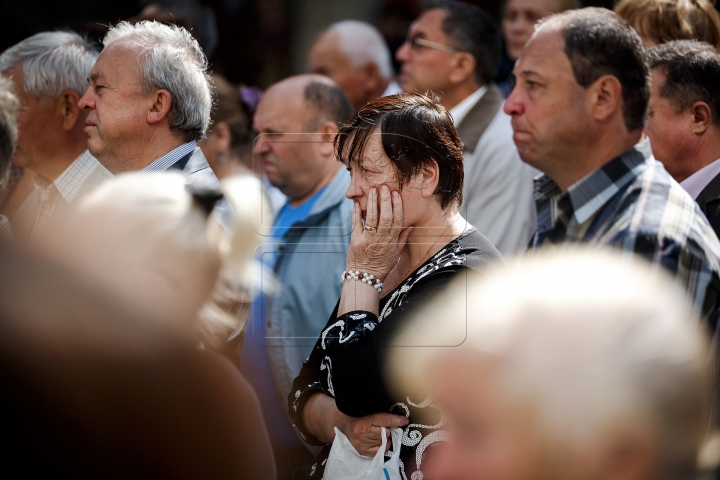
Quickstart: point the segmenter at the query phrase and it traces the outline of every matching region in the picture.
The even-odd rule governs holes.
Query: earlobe
[[[611,75],[605,75],[600,78],[590,87],[591,99],[591,108],[597,121],[605,121],[619,110],[622,96],[622,87],[618,79]]]
[[[450,77],[450,81],[457,84],[465,82],[468,78],[474,74],[475,66],[476,65],[474,57],[468,53],[462,52],[455,55],[458,55],[451,70]]]
[[[60,98],[60,103],[59,107],[61,112],[61,116],[63,121],[63,128],[67,131],[71,130],[76,126],[80,111],[79,102],[80,98],[78,94],[71,90],[63,92]]]

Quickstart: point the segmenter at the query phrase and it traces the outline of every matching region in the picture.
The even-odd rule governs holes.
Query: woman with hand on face
[[[443,289],[454,277],[471,269],[480,271],[505,262],[495,247],[458,213],[462,200],[463,168],[462,145],[449,114],[436,100],[417,94],[397,94],[370,102],[341,127],[335,141],[337,155],[351,173],[351,183],[345,195],[354,201],[353,226],[347,262],[340,299],[312,352],[295,381],[288,400],[293,423],[308,443],[323,446],[312,472],[312,479],[322,477],[336,427],[346,435],[358,453],[365,456],[374,456],[381,444],[381,428],[404,427],[400,459],[402,473],[407,478],[423,468],[423,454],[433,442],[446,440],[440,415],[430,400],[409,392],[402,395],[391,394],[383,378],[384,351],[396,329],[423,306],[424,302]]]
[[[505,0],[501,7],[502,20],[501,25],[507,56],[513,64],[517,60],[534,31],[535,25],[543,18],[555,13],[559,13],[567,10],[580,8],[579,0]],[[506,98],[514,86],[514,75],[511,71],[507,79],[497,84]]]

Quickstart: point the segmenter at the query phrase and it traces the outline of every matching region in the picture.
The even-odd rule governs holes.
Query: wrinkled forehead
[[[101,74],[105,76],[112,74],[128,74],[135,73],[139,74],[141,68],[145,61],[148,49],[137,42],[137,39],[129,38],[125,38],[112,43],[103,49],[98,58],[94,66],[91,68],[90,75],[96,75]]]

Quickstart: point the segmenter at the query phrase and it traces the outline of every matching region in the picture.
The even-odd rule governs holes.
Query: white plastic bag
[[[323,480],[401,480],[399,469],[399,458],[401,446],[402,428],[395,428],[391,429],[392,445],[392,457],[385,462],[384,459],[387,441],[385,427],[382,427],[382,444],[374,458],[366,457],[359,454],[344,434],[335,426],[335,436],[323,475]]]

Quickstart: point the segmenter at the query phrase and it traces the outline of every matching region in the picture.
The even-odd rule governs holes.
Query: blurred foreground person
[[[77,104],[87,86],[87,76],[98,55],[94,47],[76,33],[57,31],[36,34],[7,49],[0,57],[0,72],[13,82],[14,90],[23,105],[18,121],[18,143],[13,162],[20,167],[29,169],[35,173],[33,179],[35,188],[12,217],[11,224],[15,240],[22,244],[35,241],[41,235],[51,236],[54,229],[66,222],[80,201],[100,184],[113,176],[87,150],[87,142],[83,129],[87,114]]]
[[[351,203],[344,195],[350,180],[348,173],[336,158],[333,144],[338,128],[352,116],[352,106],[341,89],[329,78],[318,75],[297,75],[284,80],[270,87],[261,100],[254,118],[255,129],[261,134],[254,142],[254,162],[260,161],[269,181],[289,198],[272,224],[272,239],[258,251],[258,256],[277,281],[275,292],[268,298],[260,296],[253,302],[251,316],[242,352],[242,371],[258,394],[278,462],[279,477],[308,476],[313,457],[294,431],[286,407],[286,399],[291,390],[293,380],[310,354],[315,341],[333,307],[341,288],[337,279],[344,269],[351,229]],[[270,290],[266,284],[268,275],[263,275],[263,290]]]
[[[342,286],[340,298],[295,381],[288,402],[294,425],[309,444],[323,447],[316,459],[311,478],[322,479],[337,429],[346,436],[358,454],[373,457],[382,444],[381,427],[405,427],[399,460],[403,478],[424,478],[423,452],[437,442],[444,440],[439,418],[418,424],[420,417],[439,413],[425,398],[412,398],[402,389],[391,394],[391,387],[382,378],[388,342],[397,330],[416,314],[455,277],[465,278],[470,271],[485,273],[491,268],[505,263],[499,252],[477,229],[469,226],[461,214],[463,173],[462,145],[447,111],[432,98],[417,94],[398,94],[373,101],[357,113],[340,130],[335,144],[337,157],[351,170],[352,182],[345,195],[354,202],[352,234],[345,272],[334,280]],[[442,323],[444,316],[437,315],[435,321]]]
[[[580,7],[578,0],[504,0],[501,13],[502,19],[501,27],[507,55],[512,62],[516,61],[533,32],[536,24],[541,19],[553,14]],[[498,85],[504,96],[508,96],[514,85],[515,77],[511,72],[509,77]]]
[[[705,42],[716,47],[720,47],[720,17],[717,12],[713,0],[620,0],[614,8],[615,12],[632,26],[640,35],[644,48],[648,49],[659,44],[675,40],[693,39]]]
[[[0,186],[4,188],[8,184],[10,173],[10,169],[17,141],[17,115],[20,110],[20,105],[18,99],[12,92],[12,85],[9,80],[0,77]],[[11,241],[13,237],[11,231],[9,222],[6,216],[0,214],[0,246]]]
[[[710,322],[714,326],[720,291],[720,242],[693,200],[656,160],[646,158],[634,146],[641,139],[650,90],[648,72],[640,39],[636,32],[614,13],[604,9],[588,8],[554,15],[540,24],[515,65],[517,85],[505,103],[505,111],[513,117],[514,139],[522,159],[547,174],[535,182],[538,228],[530,242],[533,249],[569,243],[609,245],[638,254],[670,271],[688,290],[698,310],[711,315]]]
[[[697,202],[708,219],[716,234],[720,235],[720,115],[720,53],[715,47],[699,41],[684,40],[665,43],[650,49],[646,56],[652,77],[652,86],[645,132],[650,140],[655,157],[664,164],[665,168]]]
[[[128,302],[118,303],[99,288],[98,282],[89,282],[45,260],[31,259],[17,252],[0,250],[0,399],[3,447],[0,458],[9,475],[36,478],[173,478],[177,479],[224,478],[275,479],[273,457],[256,398],[248,384],[226,360],[197,349],[197,340],[178,325],[160,321]]]
[[[122,175],[100,187],[81,204],[75,219],[69,226],[60,250],[53,252],[55,256],[106,289],[126,304],[133,305],[170,324],[178,325],[195,335],[205,349],[226,353],[227,338],[247,321],[247,294],[253,275],[253,251],[259,243],[260,186],[258,180],[249,176],[231,178],[225,181],[219,191],[197,191],[192,187],[188,190],[181,172],[157,172],[145,175]],[[231,200],[235,214],[231,237],[209,214],[223,194]]]
[[[363,107],[366,103],[381,97],[401,92],[400,87],[395,80],[389,47],[379,31],[368,23],[355,20],[345,20],[331,25],[315,40],[308,57],[309,70],[313,73],[327,76],[337,83],[348,97],[356,111]]]
[[[221,180],[233,174],[253,174],[262,179],[263,190],[271,203],[271,209],[266,209],[269,219],[267,223],[271,225],[272,219],[286,201],[285,196],[275,187],[270,184],[262,171],[262,162],[258,159],[254,159],[252,154],[253,142],[255,138],[252,119],[263,92],[255,87],[237,87],[218,74],[212,74],[215,100],[211,112],[211,124],[205,138],[199,140],[198,144],[217,178]]]
[[[444,414],[442,429],[451,440],[430,456],[430,474],[437,479],[529,480],[540,479],[569,480],[608,479],[642,480],[661,479],[685,480],[695,478],[696,464],[708,426],[710,398],[707,340],[697,316],[681,288],[643,260],[629,260],[611,252],[587,251],[539,256],[488,277],[460,283],[405,327],[389,353],[392,369],[390,384],[426,392]]]
[[[462,215],[495,245],[502,254],[508,256],[524,251],[535,226],[534,209],[532,203],[532,178],[536,172],[520,160],[512,138],[510,119],[502,110],[503,100],[501,92],[492,82],[498,66],[501,46],[499,29],[492,18],[476,6],[452,0],[435,0],[427,3],[425,11],[410,27],[407,40],[397,51],[396,56],[402,65],[398,81],[405,92],[423,93],[430,91],[437,95],[452,117],[459,136],[463,143],[464,169],[463,204],[461,208]]]

